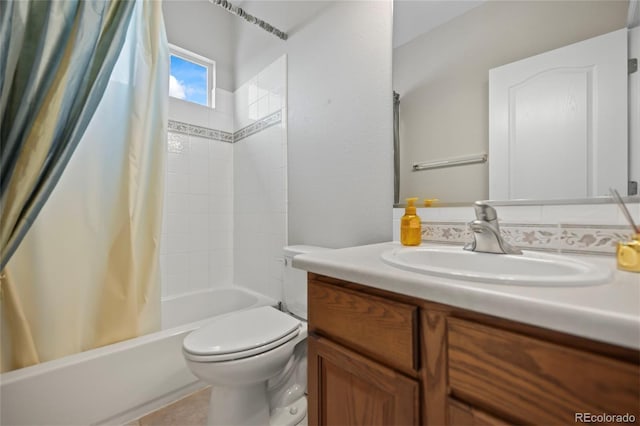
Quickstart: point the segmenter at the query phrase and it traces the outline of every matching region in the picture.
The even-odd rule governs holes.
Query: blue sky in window
[[[207,106],[207,68],[184,59],[177,56],[171,55],[170,62],[170,83],[169,92],[170,96],[192,102]]]

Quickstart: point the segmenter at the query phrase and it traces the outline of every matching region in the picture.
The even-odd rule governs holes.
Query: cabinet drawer
[[[310,280],[308,286],[309,310],[309,322],[311,331],[325,335],[372,358],[399,369],[410,372],[417,369],[418,346],[417,341],[417,307],[385,299],[375,296],[367,295],[316,281]]]
[[[639,409],[640,391],[640,366],[562,346],[519,334],[450,317],[447,323],[448,353],[448,376],[450,391],[456,397],[518,422],[538,424],[573,424],[576,420],[576,413],[609,414],[634,414],[637,422],[640,417]]]

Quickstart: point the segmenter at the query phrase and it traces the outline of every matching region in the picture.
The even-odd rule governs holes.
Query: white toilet
[[[183,353],[187,364],[194,375],[212,386],[208,420],[209,425],[230,426],[251,425],[292,426],[306,423],[307,404],[305,395],[307,383],[306,341],[307,333],[307,297],[306,272],[292,268],[291,261],[295,255],[326,249],[310,246],[290,246],[284,248],[285,263],[283,279],[283,308],[287,313],[270,306],[235,312],[215,318],[212,322],[186,336],[183,343]]]

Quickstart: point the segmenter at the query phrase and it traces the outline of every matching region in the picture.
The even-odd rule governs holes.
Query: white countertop
[[[383,252],[400,246],[398,241],[297,255],[293,260],[294,267],[316,273],[376,288],[525,323],[634,349],[640,349],[640,274],[617,270],[615,257],[565,255],[565,256],[609,266],[614,274],[610,283],[600,285],[579,287],[541,287],[489,284],[448,279],[402,270],[383,263],[380,256]],[[435,244],[423,244],[422,247],[440,247]]]

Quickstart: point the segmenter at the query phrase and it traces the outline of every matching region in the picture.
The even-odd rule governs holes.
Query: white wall
[[[168,42],[213,60],[216,62],[216,86],[232,92],[235,88],[233,68],[234,54],[233,27],[235,20],[239,19],[218,6],[214,5],[207,0],[163,0],[163,12]]]
[[[236,27],[236,38],[238,42],[236,79],[240,81],[285,52],[288,57],[288,215],[289,244],[311,244],[330,247],[342,247],[390,240],[391,206],[393,202],[392,175],[391,4],[387,1],[361,1],[357,2],[300,2],[313,9],[314,17],[293,28],[281,27],[291,35],[285,43],[272,36],[256,47],[247,42],[256,29],[245,25]],[[270,2],[248,2],[241,5],[244,9],[278,26],[287,19],[272,15],[277,8]],[[292,8],[286,10],[297,14],[299,3],[287,2]]]
[[[411,163],[488,152],[488,69],[624,27],[626,23],[628,1],[488,1],[482,5],[394,50],[394,90],[400,93],[401,151],[401,198],[412,196],[435,198],[448,202],[470,201],[488,198],[488,165],[483,164],[416,172],[411,172]]]

